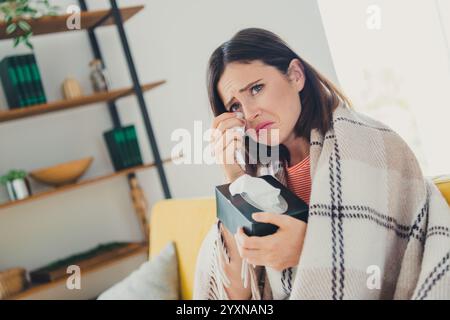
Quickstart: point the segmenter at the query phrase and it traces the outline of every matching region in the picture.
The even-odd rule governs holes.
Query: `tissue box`
[[[216,186],[215,191],[216,198],[217,216],[231,233],[236,233],[238,228],[243,227],[245,233],[249,236],[265,236],[275,233],[278,227],[272,224],[256,222],[251,215],[256,212],[261,212],[261,210],[253,206],[243,199],[243,197],[239,194],[232,196],[229,191],[229,183],[224,185]],[[308,205],[287,188],[274,177],[270,175],[258,177],[265,180],[273,186],[281,190],[280,194],[286,201],[288,205],[287,211],[282,214],[287,214],[302,221],[307,222],[308,216]]]

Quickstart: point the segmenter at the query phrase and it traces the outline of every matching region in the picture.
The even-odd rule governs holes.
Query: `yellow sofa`
[[[179,265],[179,271],[181,295],[181,299],[192,300],[195,266],[196,260],[200,246],[209,229],[216,219],[216,207],[214,198],[196,198],[194,199],[178,199],[162,200],[156,203],[152,208],[150,224],[150,259],[159,253],[162,248],[171,240],[175,243]]]
[[[207,232],[216,219],[216,207],[214,198],[196,198],[194,199],[179,199],[163,200],[158,202],[153,206],[151,214],[150,231],[150,259],[158,254],[163,247],[170,241],[175,242],[179,264],[179,270],[181,294],[181,299],[192,300],[195,267],[196,259],[201,244]],[[450,206],[450,179],[435,182]]]

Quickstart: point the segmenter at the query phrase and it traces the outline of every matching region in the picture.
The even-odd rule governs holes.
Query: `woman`
[[[424,179],[414,155],[398,135],[386,126],[352,110],[347,99],[336,87],[293,51],[277,36],[266,30],[252,28],[241,31],[214,51],[209,61],[208,78],[208,93],[214,116],[212,142],[214,154],[223,166],[228,181],[232,182],[245,173],[255,176],[271,173],[310,206],[308,224],[286,215],[279,215],[268,212],[254,214],[252,218],[257,222],[270,223],[279,227],[276,233],[265,237],[248,237],[241,228],[234,236],[218,221],[211,229],[204,241],[198,257],[194,293],[195,299],[303,299],[307,298],[360,299],[424,298],[443,294],[429,284],[441,281],[442,275],[437,281],[432,266],[450,265],[446,255],[450,248],[450,231],[446,240],[449,244],[427,252],[428,267],[420,269],[426,241],[428,250],[443,235],[429,233],[430,220],[433,227],[446,228],[450,225],[450,215],[446,203],[432,183]],[[279,159],[264,165],[259,162],[241,167],[235,155],[240,148],[245,147],[247,161],[256,158],[248,150],[249,139],[279,149]],[[249,137],[246,141],[235,127],[245,127]],[[448,284],[443,290],[448,294],[450,289]],[[277,139],[272,138],[273,131],[278,134]]]

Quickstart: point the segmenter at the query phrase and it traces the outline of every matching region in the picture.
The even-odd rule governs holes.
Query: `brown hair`
[[[311,129],[318,129],[323,136],[332,126],[332,113],[342,100],[350,106],[350,101],[338,88],[292,50],[281,38],[269,31],[257,28],[248,28],[238,32],[228,41],[219,46],[212,54],[208,62],[207,81],[208,96],[214,116],[227,112],[218,92],[217,85],[227,65],[232,62],[247,63],[258,60],[266,64],[277,68],[282,74],[286,75],[289,64],[294,59],[300,60],[305,77],[305,84],[299,95],[302,107],[302,111],[293,129],[297,137],[304,137],[310,140]],[[288,149],[280,143],[279,148],[280,159],[290,160]],[[257,165],[246,164],[246,172],[252,175],[256,174]],[[247,146],[246,163],[249,156]]]

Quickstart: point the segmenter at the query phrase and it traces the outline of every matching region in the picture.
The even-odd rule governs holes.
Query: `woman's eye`
[[[232,105],[231,104],[229,111],[232,112],[236,112],[239,106],[240,105],[236,103]]]
[[[263,86],[262,84],[260,84],[253,86],[251,89],[251,93],[254,95],[258,93],[260,90],[261,92],[261,90]]]

